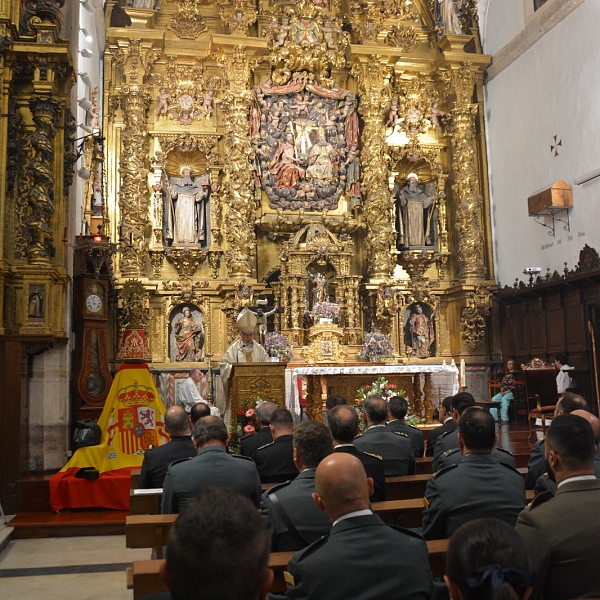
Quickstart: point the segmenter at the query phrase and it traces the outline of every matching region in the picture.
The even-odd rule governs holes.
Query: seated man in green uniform
[[[458,440],[463,456],[461,462],[438,472],[428,480],[424,499],[425,509],[423,515],[423,535],[427,540],[449,538],[463,523],[479,518],[494,517],[504,521],[513,526],[520,511],[524,508],[526,502],[524,480],[516,469],[494,460],[491,454],[495,441],[495,421],[490,414],[478,409],[467,409],[458,423]]]

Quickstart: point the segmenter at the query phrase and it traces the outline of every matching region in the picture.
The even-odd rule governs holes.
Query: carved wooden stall
[[[512,287],[506,286],[499,291],[501,342],[503,356],[516,358],[517,364],[525,363],[535,357],[539,357],[553,365],[555,355],[561,353],[566,354],[569,365],[576,368],[569,374],[577,381],[576,392],[582,394],[596,412],[598,392],[596,384],[592,346],[592,333],[596,340],[600,334],[600,260],[596,250],[586,245],[581,251],[578,264],[570,271],[566,265],[563,273],[556,272],[530,278],[528,283],[517,281]]]

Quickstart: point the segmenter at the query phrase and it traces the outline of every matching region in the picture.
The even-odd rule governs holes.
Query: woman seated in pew
[[[529,569],[529,560],[525,543],[515,529],[506,523],[497,519],[489,518],[471,521],[460,527],[450,539],[446,559],[446,573],[444,577],[450,596],[453,600],[527,600],[532,590],[535,577],[535,573]]]
[[[506,372],[501,381],[500,388],[500,392],[492,397],[492,401],[500,402],[500,421],[503,425],[509,422],[508,410],[510,405],[510,402],[514,400],[513,390],[515,387],[515,379],[514,375],[515,371],[515,365],[514,360],[509,359],[506,364]],[[497,409],[495,408],[490,408],[490,412],[496,421],[498,418]]]

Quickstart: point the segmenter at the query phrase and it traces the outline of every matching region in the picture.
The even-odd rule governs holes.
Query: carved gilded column
[[[148,171],[147,164],[149,149],[149,142],[146,124],[146,117],[151,97],[145,90],[135,86],[121,90],[120,101],[124,122],[124,127],[121,134],[120,171],[121,182],[118,201],[121,215],[120,230],[121,253],[120,266],[121,274],[126,277],[143,276],[148,255],[149,241],[147,233],[151,231],[151,224],[149,216],[149,206],[150,196],[147,180]]]
[[[249,110],[253,95],[248,88],[253,60],[248,57],[244,47],[240,45],[234,48],[232,56],[228,58],[228,76],[231,88],[225,92],[221,105],[221,109],[225,117],[225,128],[227,132],[224,145],[225,165],[225,176],[223,200],[225,211],[223,218],[223,231],[227,246],[225,257],[228,277],[252,276],[254,270],[256,253],[256,237],[254,232],[253,215],[254,211],[253,180],[251,163],[253,151],[250,143],[249,128]]]
[[[395,258],[391,251],[395,237],[393,229],[393,199],[389,191],[385,136],[385,115],[390,103],[391,92],[389,81],[391,73],[389,67],[381,63],[380,57],[376,56],[369,59],[365,57],[353,65],[352,74],[357,78],[360,98],[358,109],[365,125],[361,137],[362,159],[362,179],[364,195],[364,214],[367,226],[364,246],[367,262],[367,275],[373,278],[383,278],[391,275],[395,266]]]
[[[23,178],[20,183],[20,194],[23,204],[27,206],[27,217],[24,224],[25,252],[28,262],[32,264],[49,264],[54,251],[54,239],[52,227],[52,221],[54,214],[54,146],[53,141],[56,134],[56,123],[59,106],[58,102],[51,97],[33,96],[30,100],[29,104],[35,128],[30,138],[29,155],[27,159]]]
[[[474,88],[478,74],[469,63],[464,63],[459,67],[453,68],[451,72],[456,99],[453,115],[452,141],[453,149],[453,167],[454,177],[453,192],[455,207],[455,225],[458,235],[458,256],[459,277],[464,279],[471,277],[479,278],[485,276],[484,251],[484,236],[482,228],[482,214],[483,198],[480,192],[475,131],[475,121],[479,107],[472,102]]]

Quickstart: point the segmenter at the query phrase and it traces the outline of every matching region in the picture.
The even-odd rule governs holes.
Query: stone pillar
[[[361,139],[362,157],[362,178],[364,194],[364,206],[363,211],[367,226],[365,238],[365,250],[367,261],[367,275],[372,278],[384,278],[390,276],[395,266],[395,255],[391,252],[395,239],[393,224],[393,198],[390,193],[388,183],[388,170],[386,156],[385,127],[385,114],[390,102],[391,92],[389,80],[391,75],[390,67],[376,57],[363,57],[353,66],[352,74],[358,81],[360,100],[358,109],[364,123]]]

